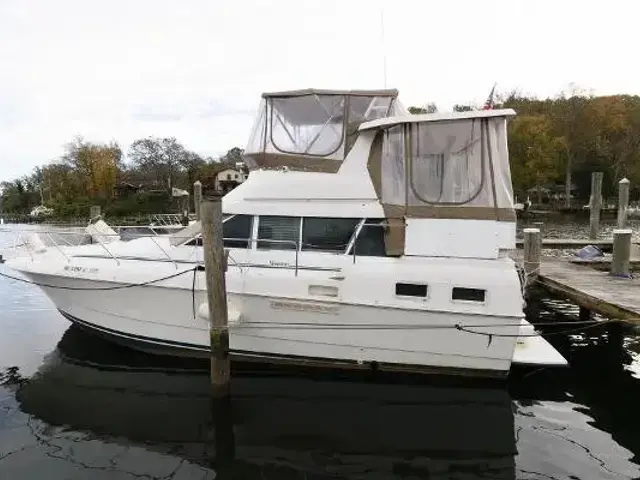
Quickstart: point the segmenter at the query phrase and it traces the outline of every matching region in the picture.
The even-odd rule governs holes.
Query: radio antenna
[[[383,58],[383,78],[384,88],[388,87],[387,86],[387,60],[385,44],[384,31],[384,7],[381,1],[380,10],[380,27],[381,43],[381,47]]]

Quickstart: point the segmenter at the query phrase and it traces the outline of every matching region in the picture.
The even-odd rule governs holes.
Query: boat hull
[[[484,316],[349,304],[345,302],[325,302],[228,292],[229,307],[242,312],[230,324],[230,347],[233,358],[272,363],[289,363],[338,368],[391,370],[490,377],[504,377],[510,369],[521,318],[500,319]],[[83,328],[122,344],[152,353],[178,356],[205,357],[209,355],[209,322],[198,313],[205,300],[205,291],[187,288],[192,284],[203,284],[202,278],[193,283],[190,277],[174,281],[182,284],[103,290],[113,284],[106,282],[29,273],[29,277],[39,284],[86,289],[82,290],[41,287],[67,319]],[[506,323],[514,326],[494,327],[498,323]],[[479,325],[495,325],[488,329]]]

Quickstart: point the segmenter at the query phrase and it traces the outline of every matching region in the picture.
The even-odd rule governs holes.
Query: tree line
[[[509,149],[514,191],[521,201],[530,195],[532,202],[541,199],[541,192],[554,192],[562,205],[566,205],[566,191],[581,203],[589,199],[591,173],[598,170],[604,172],[603,193],[605,197],[615,197],[619,180],[626,176],[632,184],[632,200],[638,197],[640,182],[640,96],[630,95],[595,96],[581,92],[563,93],[554,98],[540,99],[511,92],[492,98],[492,108],[512,108],[518,113],[508,124]],[[26,213],[42,202],[56,211],[59,216],[86,216],[90,205],[99,204],[105,213],[124,216],[136,213],[156,213],[171,210],[171,187],[189,190],[196,179],[211,183],[222,166],[242,161],[242,149],[235,147],[220,159],[204,158],[186,148],[174,138],[147,138],[136,140],[129,148],[126,163],[121,147],[116,143],[92,143],[78,137],[66,146],[62,156],[50,164],[36,168],[32,174],[16,180],[2,183],[1,207],[3,212]],[[143,193],[124,197],[117,195],[117,185],[144,185]],[[420,107],[409,107],[410,113],[430,113],[439,110],[433,102]],[[461,104],[453,106],[455,111],[465,111],[483,107]]]
[[[0,208],[5,213],[28,214],[34,206],[42,204],[53,209],[57,218],[86,217],[91,205],[100,205],[105,213],[117,216],[126,216],[141,213],[158,213],[170,211],[172,207],[171,191],[173,187],[191,192],[193,183],[197,180],[213,185],[217,173],[242,161],[243,150],[235,146],[220,158],[204,158],[186,148],[173,137],[163,138],[150,137],[134,141],[129,148],[126,162],[121,148],[116,142],[104,143],[88,142],[81,137],[77,137],[65,146],[63,155],[49,164],[35,168],[33,173],[13,181],[6,181],[1,184]]]
[[[603,196],[610,197],[617,195],[617,184],[624,176],[630,180],[632,188],[632,199],[640,194],[640,107],[640,96],[628,95],[596,96],[582,92],[562,93],[554,98],[539,99],[513,92],[496,96],[491,108],[513,108],[518,115],[508,123],[509,152],[514,191],[522,201],[529,195],[534,203],[544,195],[546,199],[554,192],[560,206],[569,206],[567,200],[573,197],[574,205],[579,206],[589,199],[592,172],[600,171],[604,173]],[[437,106],[431,103],[421,107],[410,107],[411,113],[428,113],[437,111]],[[467,111],[483,107],[459,104],[454,106],[454,111]]]

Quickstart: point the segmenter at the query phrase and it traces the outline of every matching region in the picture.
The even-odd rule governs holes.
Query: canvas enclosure
[[[367,91],[344,91],[304,90],[269,94],[264,93],[245,153],[249,168],[269,168],[285,166],[297,170],[336,172],[358,137],[358,127],[364,122],[392,115],[404,113],[404,109],[397,101],[397,90]]]
[[[368,170],[390,226],[394,224],[388,231],[387,254],[395,254],[403,248],[404,240],[402,219],[409,217],[416,218],[471,219],[515,222],[515,214],[507,145],[506,116],[496,116],[437,121],[397,123],[377,130],[368,161]]]

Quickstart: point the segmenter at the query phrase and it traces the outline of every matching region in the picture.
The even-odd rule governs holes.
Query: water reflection
[[[499,388],[466,388],[418,383],[403,385],[341,379],[286,377],[260,372],[246,371],[232,379],[232,403],[222,417],[228,419],[226,432],[223,425],[213,429],[214,414],[223,410],[211,409],[208,376],[194,364],[176,367],[173,361],[142,355],[114,346],[71,327],[39,371],[19,388],[16,396],[22,410],[55,427],[63,427],[134,445],[206,468],[212,467],[235,478],[305,478],[362,478],[515,478],[515,452],[513,406],[507,391]]]
[[[625,349],[616,361],[611,361],[611,340],[606,329],[594,329],[582,334],[546,337],[570,360],[571,368],[516,371],[509,381],[509,393],[495,386],[420,382],[388,378],[377,383],[312,374],[291,378],[264,368],[235,375],[232,405],[211,407],[207,365],[191,361],[148,356],[113,345],[71,328],[37,288],[1,279],[0,286],[0,478],[103,479],[275,479],[373,478],[434,479],[440,478],[603,479],[640,478],[640,438],[635,427],[639,420],[640,384],[640,344],[636,333],[626,332]],[[527,304],[527,318],[533,322],[566,321],[579,315],[576,307],[537,293]],[[581,236],[566,229],[559,236]],[[567,327],[545,327],[550,334]]]

